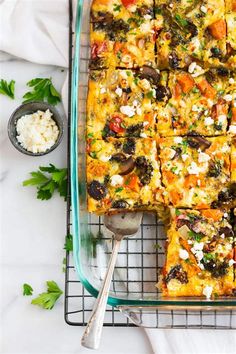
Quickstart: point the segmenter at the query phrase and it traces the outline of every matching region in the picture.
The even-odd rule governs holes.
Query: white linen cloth
[[[36,63],[59,66],[64,68],[68,68],[68,32],[69,28],[68,9],[68,0],[0,0],[0,50],[23,59]],[[195,353],[204,354],[216,354],[220,353],[229,354],[233,354],[236,344],[235,332],[229,332],[228,341],[222,344],[220,332],[210,331],[166,330],[148,329],[146,331],[153,349],[153,353],[164,354],[191,354]],[[67,100],[67,82],[65,82],[62,94],[65,108]],[[220,333],[218,337],[216,333]]]

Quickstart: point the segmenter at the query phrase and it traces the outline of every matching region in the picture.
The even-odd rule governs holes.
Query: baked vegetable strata
[[[208,209],[200,211],[192,210],[172,209],[171,214],[171,227],[169,228],[167,236],[168,240],[166,262],[163,272],[162,288],[164,296],[205,296],[208,298],[221,295],[231,295],[235,289],[234,276],[234,255],[233,251],[234,241],[234,233],[230,223],[228,214],[216,209]]]
[[[110,137],[150,137],[154,136],[155,132],[156,113],[155,109],[156,105],[161,104],[167,101],[169,90],[167,90],[167,80],[168,76],[166,72],[162,72],[148,66],[144,66],[137,71],[131,70],[114,70],[112,69],[100,71],[95,70],[90,72],[88,100],[87,101],[87,132],[89,137],[98,138],[98,139]]]
[[[90,65],[93,69],[113,67],[133,68],[139,66],[148,65],[155,66],[155,34],[154,5],[153,0],[94,0],[92,4],[91,13],[91,58]]]
[[[226,31],[225,8],[224,0],[217,0],[217,6],[215,0],[196,1],[180,0],[169,1],[161,0],[156,0],[156,18],[158,23],[163,25],[157,35],[157,64],[159,68],[166,68],[168,67],[172,69],[185,68],[195,59],[212,66],[218,65],[226,56]]]
[[[161,180],[160,172],[155,140],[147,139],[136,139],[131,138],[123,139],[116,139],[110,138],[109,141],[89,139],[87,153],[87,179],[88,201],[88,210],[100,214],[113,210],[155,210],[157,205],[163,202]]]
[[[188,72],[182,71],[174,71],[170,72],[168,82],[168,88],[170,92],[170,98],[165,106],[158,110],[157,117],[157,132],[162,136],[174,136],[190,134],[194,132],[206,136],[212,136],[225,135],[227,130],[229,105],[233,95],[226,94],[229,86],[230,74],[227,69],[220,67],[216,69],[212,69],[195,74],[191,67],[196,67],[196,61],[189,66]]]
[[[236,224],[232,211],[236,205],[236,0],[93,0],[91,8],[90,34],[91,52],[87,104],[87,171],[87,187],[88,211],[99,215],[121,211],[171,211],[170,221],[162,220],[168,227],[166,260],[161,287],[164,296],[216,296],[236,294],[235,262],[236,258],[234,231]]]
[[[210,138],[206,138],[196,135],[185,137],[160,138],[160,155],[162,179],[165,189],[166,203],[176,207],[199,208],[209,208],[214,201],[217,200],[219,191],[227,187],[230,182],[231,170],[230,161],[231,147],[231,143],[230,139],[226,137]]]

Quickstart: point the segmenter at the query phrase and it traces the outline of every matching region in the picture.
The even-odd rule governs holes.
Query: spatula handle
[[[121,241],[115,239],[113,249],[104,281],[97,298],[90,318],[87,325],[81,341],[81,344],[85,347],[92,349],[96,349],[99,347],[102,330],[104,319],[109,291],[113,273]]]

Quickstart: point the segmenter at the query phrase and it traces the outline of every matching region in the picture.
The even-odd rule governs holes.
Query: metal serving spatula
[[[109,215],[105,215],[104,219],[104,223],[107,228],[114,233],[114,246],[111,257],[109,263],[106,275],[99,293],[94,306],[92,313],[87,325],[83,336],[81,342],[82,346],[92,349],[96,349],[99,347],[105,313],[108,295],[109,293],[110,285],[117,257],[121,241],[126,236],[134,235],[138,230],[140,226],[143,214],[142,212],[124,212],[119,214]]]

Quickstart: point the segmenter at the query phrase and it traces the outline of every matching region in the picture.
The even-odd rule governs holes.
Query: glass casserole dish
[[[72,99],[70,149],[71,159],[71,192],[74,252],[74,263],[81,282],[92,296],[97,296],[108,262],[112,247],[112,240],[111,235],[103,226],[102,217],[87,213],[86,195],[86,106],[88,75],[88,66],[90,53],[89,40],[89,21],[91,0],[78,1],[72,80]],[[166,237],[163,225],[153,213],[146,213],[140,230],[136,237],[123,240],[109,295],[108,304],[118,308],[128,316],[138,325],[142,324],[153,326],[153,320],[141,318],[145,313],[156,318],[158,310],[180,310],[184,311],[215,310],[233,310],[236,305],[236,297],[223,297],[212,300],[194,297],[183,297],[173,298],[163,297],[159,290],[155,286],[158,281],[159,275],[164,263],[165,257],[164,253]]]

